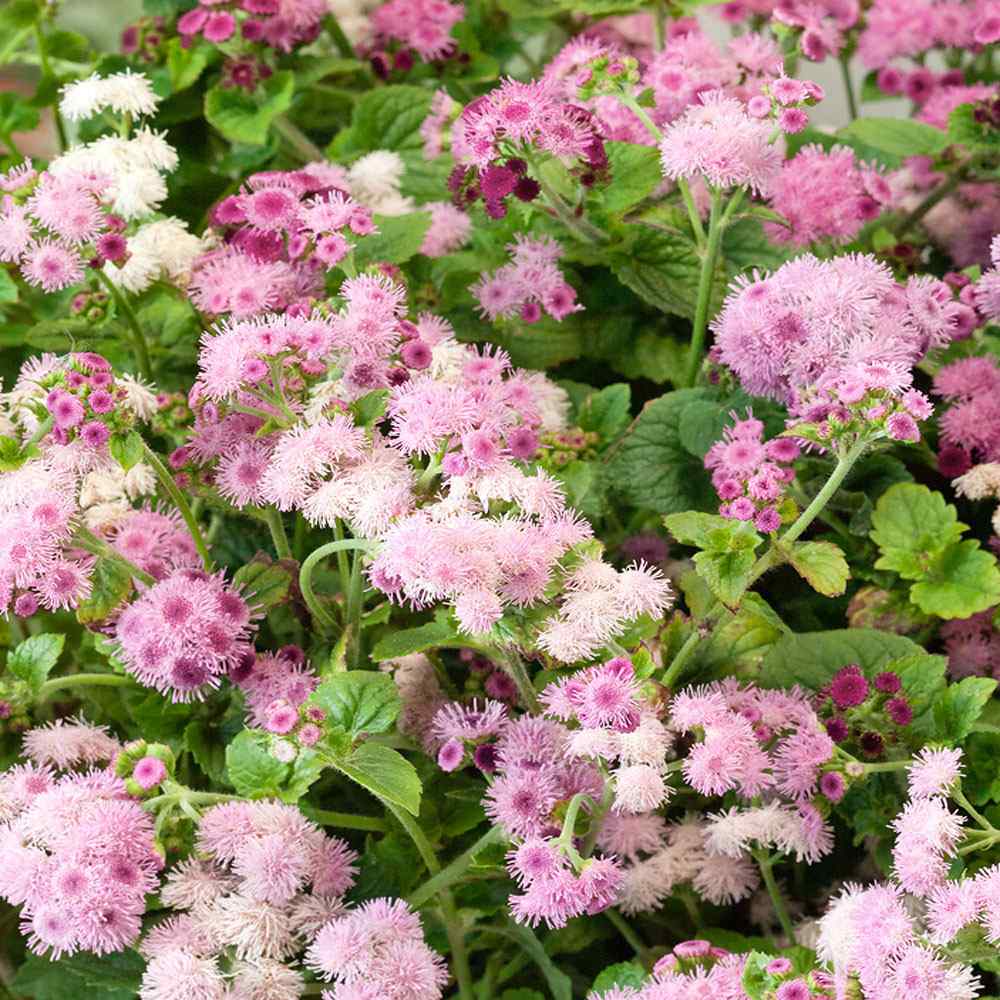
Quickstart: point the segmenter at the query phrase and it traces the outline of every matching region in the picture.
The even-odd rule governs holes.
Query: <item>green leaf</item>
[[[964,743],[964,759],[967,769],[963,782],[964,791],[975,805],[983,805],[989,802],[1000,801],[1000,772],[995,764],[1000,757],[1000,733],[973,731]]]
[[[19,298],[19,290],[17,285],[12,278],[9,272],[5,268],[0,268],[0,305],[9,304],[17,302]]]
[[[727,606],[737,606],[749,583],[750,572],[755,562],[755,549],[763,540],[750,523],[691,511],[667,516],[663,521],[678,540],[685,544],[697,546],[703,550],[694,556],[694,563],[713,594]]]
[[[265,733],[244,729],[232,741],[226,749],[225,758],[229,781],[240,795],[253,799],[279,796],[290,766],[274,758],[268,750],[270,739]]]
[[[966,618],[1000,603],[1000,574],[995,556],[980,548],[978,540],[968,539],[952,545],[934,557],[920,582],[914,583],[910,590],[911,599],[921,611],[947,619]]]
[[[109,449],[112,456],[126,472],[133,468],[142,458],[144,449],[142,436],[137,432],[133,430],[123,434],[116,433],[109,438]]]
[[[313,692],[310,700],[326,711],[330,723],[341,728],[355,737],[363,733],[382,733],[391,729],[402,705],[395,683],[390,675],[374,671],[348,671],[337,674],[326,680]]]
[[[870,536],[883,553],[874,568],[892,570],[909,580],[921,580],[930,555],[941,550],[951,543],[960,539],[966,526],[958,521],[955,507],[947,503],[942,495],[919,484],[906,482],[893,485],[881,496],[872,515],[872,529]]]
[[[788,554],[788,561],[805,580],[818,592],[829,597],[839,596],[845,592],[847,582],[850,577],[850,570],[843,552],[836,544],[823,541],[794,543]]]
[[[57,662],[65,644],[65,634],[43,633],[25,639],[8,653],[6,670],[20,680],[28,684],[33,691],[37,691],[46,680],[50,672]]]
[[[217,784],[224,784],[226,780],[226,742],[220,739],[208,722],[196,720],[188,723],[183,732],[184,745],[194,758],[196,763],[210,780]]]
[[[969,734],[997,686],[997,681],[990,678],[976,677],[967,677],[956,683],[950,684],[944,692],[935,702],[933,708],[933,715],[936,728],[935,736],[939,739],[958,744]]]
[[[934,731],[933,706],[946,687],[947,657],[920,652],[891,661],[883,667],[900,675],[902,690],[915,714],[908,730],[920,739],[929,739]]]
[[[611,178],[610,182],[603,192],[603,208],[610,213],[619,214],[624,213],[653,193],[663,180],[659,152],[656,147],[620,142],[608,142],[605,146],[608,154]]]
[[[12,0],[0,8],[0,28],[5,34],[29,27],[34,23],[39,14],[39,6],[36,0]]]
[[[607,508],[605,482],[601,474],[603,468],[595,461],[573,460],[555,471],[554,475],[563,486],[567,503],[591,521],[595,521],[604,516]]]
[[[1000,139],[994,126],[989,123],[978,123],[974,117],[974,109],[972,104],[962,104],[950,113],[947,135],[949,142],[963,145],[970,149],[985,152],[996,152],[1000,147]]]
[[[666,514],[682,511],[714,508],[717,504],[715,494],[701,461],[690,454],[680,442],[679,427],[683,411],[692,401],[704,399],[707,391],[701,389],[682,389],[664,395],[647,404],[630,430],[622,439],[607,468],[610,484],[631,504],[654,512]]]
[[[107,558],[97,558],[91,576],[91,591],[88,597],[76,607],[76,619],[82,624],[86,624],[103,621],[128,598],[133,586],[131,571],[121,563]]]
[[[629,350],[609,360],[615,370],[626,377],[635,379],[642,378],[660,384],[675,380],[677,375],[683,370],[685,359],[685,349],[677,339],[649,330],[642,330],[631,343]]]
[[[631,390],[629,384],[615,383],[597,391],[591,392],[578,408],[577,422],[581,429],[597,433],[605,444],[612,442],[628,427],[631,419]]]
[[[30,997],[34,1000],[65,1000],[69,998],[86,997],[90,1000],[133,1000],[138,995],[145,962],[135,951],[129,950],[100,956],[87,952],[81,952],[57,961],[30,954],[19,968],[10,985],[18,996]]]
[[[945,132],[930,125],[904,118],[873,117],[857,119],[840,130],[840,134],[858,140],[876,149],[901,157],[917,155],[934,155],[944,150],[949,145],[949,137]]]
[[[173,38],[167,44],[167,65],[170,77],[171,88],[176,93],[191,87],[200,77],[209,64],[215,52],[214,47],[206,43],[198,42],[187,47],[182,47],[180,38]]]
[[[240,588],[247,601],[264,609],[269,610],[286,599],[293,583],[292,573],[280,564],[255,560],[241,567],[233,576],[233,583]]]
[[[371,657],[376,662],[398,659],[408,655],[437,647],[457,644],[459,637],[457,631],[447,622],[433,621],[421,626],[392,633],[377,643],[372,650]]]
[[[646,302],[665,312],[693,319],[700,271],[700,261],[693,243],[686,236],[642,228],[640,232],[620,247],[608,252],[608,263],[617,278]]]
[[[238,87],[225,88],[218,84],[206,90],[204,106],[205,119],[229,141],[250,145],[262,145],[266,143],[271,125],[275,118],[289,109],[291,105],[295,86],[294,74],[290,71],[284,70],[275,73],[259,85],[253,93],[249,93]]]
[[[375,743],[362,743],[347,756],[331,755],[326,759],[329,764],[376,796],[404,809],[415,817],[420,812],[421,782],[413,765],[394,749]]]
[[[13,133],[31,131],[38,126],[40,119],[39,112],[13,91],[0,92],[0,135],[9,135]]]
[[[892,661],[924,652],[917,644],[903,636],[871,629],[842,629],[825,631],[789,634],[780,639],[764,657],[759,682],[766,687],[786,687],[796,683],[814,690],[824,687],[841,667],[851,663],[858,663],[868,676],[887,668]]]
[[[357,426],[370,427],[383,417],[387,408],[390,392],[386,389],[377,389],[369,392],[355,400],[350,406],[351,413]]]
[[[431,91],[420,87],[399,85],[376,88],[366,91],[355,106],[351,127],[336,137],[330,148],[336,155],[369,152],[375,150],[394,150],[421,149],[423,141],[418,130],[430,111]]]
[[[360,270],[375,262],[404,263],[418,253],[430,224],[431,216],[428,211],[419,211],[397,216],[373,216],[378,232],[359,240],[354,255],[356,267]]]
[[[615,964],[607,967],[595,978],[591,988],[592,993],[607,991],[615,987],[642,987],[649,976],[639,961],[630,961]]]

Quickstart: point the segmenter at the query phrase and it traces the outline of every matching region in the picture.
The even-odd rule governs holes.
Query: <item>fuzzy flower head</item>
[[[672,180],[688,180],[703,179],[713,187],[723,189],[746,187],[761,195],[768,195],[781,170],[781,153],[771,141],[772,127],[767,123],[750,117],[740,102],[720,91],[710,91],[700,95],[701,103],[690,107],[680,118],[666,129],[660,145],[661,163],[664,175]]]
[[[217,687],[227,671],[249,652],[256,611],[219,575],[211,576],[199,570],[181,569],[154,585],[122,612],[116,625],[115,634],[125,666],[140,682],[172,697],[173,701],[184,702],[203,698],[210,689]]]

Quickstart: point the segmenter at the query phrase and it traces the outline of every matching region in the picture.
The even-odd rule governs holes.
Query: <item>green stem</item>
[[[314,808],[306,804],[300,804],[300,810],[310,819],[317,824],[345,829],[375,832],[387,832],[389,828],[385,821],[378,817],[319,809]]]
[[[296,153],[304,163],[325,161],[326,157],[321,149],[313,143],[309,137],[285,115],[277,115],[272,123],[275,130],[289,145]]]
[[[304,600],[314,619],[332,629],[336,624],[336,620],[321,604],[312,586],[311,577],[316,564],[329,555],[351,549],[371,550],[371,543],[363,539],[347,538],[334,541],[321,546],[313,551],[302,564],[299,576],[299,586]]]
[[[40,421],[34,432],[24,445],[24,449],[27,449],[41,441],[52,429],[54,423],[54,419],[51,415]]]
[[[893,232],[900,237],[908,231],[939,203],[955,191],[967,179],[975,157],[971,157],[956,168],[943,182],[933,189],[929,193],[918,205],[893,227]]]
[[[452,966],[461,1000],[475,1000],[471,970],[465,945],[465,936],[450,889],[444,888],[437,891],[442,916],[451,949]],[[413,842],[432,876],[438,875],[442,871],[433,848],[420,826],[406,811],[387,800],[381,799],[385,807],[394,815]]]
[[[489,845],[506,842],[507,836],[500,827],[492,827],[471,846],[412,893],[407,900],[414,909],[421,907],[443,889],[448,888],[463,877],[478,854]]]
[[[556,191],[552,189],[542,175],[537,159],[524,151],[523,156],[532,168],[535,179],[538,183],[546,203],[560,221],[582,241],[591,244],[605,243],[610,239],[607,235],[584,219],[576,216],[573,210]]]
[[[54,74],[49,60],[47,42],[40,20],[36,20],[34,24],[34,30],[41,69],[45,78],[54,79]],[[53,115],[61,152],[65,152],[68,146],[65,124],[59,109],[58,100],[53,107]]]
[[[640,959],[645,956],[647,949],[644,943],[633,928],[614,907],[602,911],[602,915],[614,926]]]
[[[43,683],[38,692],[38,700],[43,700],[56,691],[79,686],[93,686],[118,687],[135,686],[135,680],[128,676],[109,673],[78,673],[48,680]]]
[[[872,763],[863,763],[865,774],[894,772],[908,768],[911,764],[912,760],[908,758],[904,760],[891,761]]]
[[[537,714],[540,710],[540,706],[535,689],[523,661],[516,651],[512,649],[501,650],[497,648],[491,648],[486,650],[492,658],[497,661],[513,680],[518,690],[523,706],[533,714]]]
[[[850,117],[852,121],[858,118],[858,110],[850,69],[849,58],[846,54],[842,54],[839,59],[840,69],[846,95]]]
[[[118,552],[105,541],[97,536],[84,526],[80,526],[77,531],[77,543],[91,553],[105,558],[126,568],[133,577],[150,586],[155,584],[155,579]]]
[[[147,800],[143,803],[143,807],[149,811],[157,811],[165,806],[170,807],[176,806],[211,805],[226,802],[240,800],[240,796],[231,794],[198,791],[173,783],[164,782],[164,786],[167,790],[163,794]]]
[[[657,52],[663,51],[665,45],[666,25],[667,12],[664,3],[660,0],[654,0],[652,13],[654,25],[654,50]]]
[[[267,524],[279,559],[293,559],[292,553],[283,521],[281,512],[272,506],[268,506],[263,509],[263,517]]]
[[[180,513],[189,531],[206,570],[211,571],[213,567],[212,560],[196,519],[186,499],[178,487],[171,474],[158,455],[151,449],[147,443],[143,441],[144,459],[154,470],[163,488],[174,505]]]
[[[337,553],[338,570],[340,578],[341,593],[346,596],[348,590],[350,579],[350,565],[346,549],[339,549]],[[345,539],[344,523],[340,518],[336,518],[334,524],[334,532],[335,540],[340,541]]]
[[[661,683],[670,690],[675,684],[682,671],[693,654],[702,638],[699,623],[692,622],[693,627],[691,633],[685,641],[672,661],[670,666],[664,674]],[[710,614],[715,611],[721,610],[721,605],[716,602],[709,610]]]
[[[795,944],[794,928],[783,897],[774,877],[773,870],[774,859],[764,849],[756,848],[752,853],[759,867],[764,882],[780,924],[790,944]]]
[[[147,342],[138,319],[130,304],[117,286],[101,268],[97,268],[94,272],[101,283],[107,288],[117,307],[132,332],[139,370],[143,377],[150,381],[153,377],[150,356]]]
[[[703,252],[691,341],[682,386],[691,386],[695,384],[702,362],[708,322],[708,316],[717,260],[721,247],[722,239],[733,213],[742,200],[743,194],[742,190],[735,191],[724,211],[722,207],[723,191],[712,188],[707,243]]]
[[[355,551],[351,561],[351,569],[346,598],[346,605],[345,609],[347,634],[349,635],[348,661],[351,667],[356,668],[360,665],[361,646],[360,637],[361,630],[360,621],[364,606],[364,592],[362,572],[362,551]]]
[[[324,26],[326,30],[330,35],[335,45],[342,56],[347,59],[353,59],[357,58],[354,49],[335,16],[331,13],[324,18]]]
[[[980,813],[976,809],[968,800],[956,782],[956,786],[949,793],[953,800],[963,808],[979,825],[984,831],[990,834],[1000,834],[993,826],[991,822]]]

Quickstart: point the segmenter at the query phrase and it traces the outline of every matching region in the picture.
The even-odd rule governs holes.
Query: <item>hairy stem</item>
[[[148,344],[138,319],[126,297],[104,271],[103,268],[96,268],[94,272],[101,283],[106,287],[115,303],[119,312],[131,331],[133,339],[139,370],[144,378],[152,380],[153,376]]]
[[[385,821],[378,817],[313,808],[306,804],[300,804],[300,810],[310,819],[317,824],[345,829],[375,832],[387,832],[389,828]]]
[[[101,556],[126,568],[131,575],[148,586],[152,586],[156,582],[154,578],[117,551],[87,528],[81,525],[77,530],[76,541],[80,546],[95,555]]]
[[[435,874],[409,896],[408,901],[412,907],[418,908],[426,903],[435,895],[462,879],[475,858],[482,850],[491,845],[506,842],[507,836],[500,827],[491,827],[486,833],[445,867]]]
[[[929,192],[922,201],[893,227],[893,231],[897,236],[902,236],[920,221],[933,208],[952,193],[963,183],[968,180],[975,157],[970,157],[956,168],[943,182]]]
[[[851,74],[849,57],[842,53],[839,59],[840,70],[849,111],[850,118],[852,121],[858,118],[858,109]]]
[[[136,682],[130,676],[108,673],[78,673],[46,680],[41,686],[38,693],[39,700],[43,700],[54,692],[68,688],[87,686],[119,687],[136,686]]]
[[[602,915],[614,926],[639,958],[643,959],[647,951],[645,944],[634,929],[616,909],[612,907],[602,911]]]
[[[455,976],[461,1000],[474,1000],[473,980],[465,944],[465,936],[450,889],[442,888],[437,891],[441,914],[451,948],[452,970]],[[385,799],[381,799],[385,807],[394,815],[413,842],[432,877],[440,874],[441,868],[433,848],[419,824],[403,809]]]
[[[792,945],[795,941],[793,925],[784,900],[773,873],[774,858],[764,849],[758,848],[751,851],[757,863],[777,917],[784,933]]]
[[[174,505],[180,513],[187,527],[206,570],[211,571],[213,567],[211,557],[196,519],[190,506],[169,471],[160,458],[144,440],[143,445],[144,459],[154,470],[161,485]]]
[[[281,514],[273,505],[263,508],[263,517],[267,524],[279,559],[293,559],[292,553]]]
[[[528,674],[526,666],[516,651],[512,649],[501,650],[494,647],[483,649],[492,658],[497,661],[514,682],[518,690],[523,706],[535,715],[539,712],[540,707],[535,689]]]
[[[326,157],[322,150],[297,126],[285,115],[278,115],[272,123],[275,130],[288,144],[304,163],[325,161]]]
[[[338,623],[320,602],[313,588],[311,578],[316,565],[323,559],[332,554],[352,549],[369,550],[372,546],[367,540],[353,538],[342,538],[321,546],[313,551],[304,561],[300,569],[299,584],[303,598],[314,619],[331,629]]]

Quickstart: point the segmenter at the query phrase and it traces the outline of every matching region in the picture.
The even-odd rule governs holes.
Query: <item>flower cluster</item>
[[[21,909],[22,929],[32,950],[56,958],[82,950],[103,954],[123,950],[138,940],[146,893],[156,891],[162,859],[154,844],[153,818],[127,794],[125,784],[109,770],[93,769],[56,775],[55,771],[107,761],[120,749],[104,728],[80,724],[59,724],[25,734],[24,751],[32,760],[6,771],[0,782],[0,897]]]
[[[306,708],[304,722],[300,717],[300,708],[307,702],[319,680],[310,667],[301,648],[297,646],[286,646],[274,653],[256,653],[248,650],[236,665],[230,668],[229,677],[244,693],[248,723],[283,737],[293,733],[302,745],[311,745],[318,741],[323,732],[316,723],[323,721],[323,712],[314,708]]]
[[[786,485],[795,477],[791,465],[799,455],[799,446],[794,439],[779,437],[764,443],[764,425],[750,414],[746,419],[738,420],[725,430],[723,437],[710,448],[704,459],[705,468],[712,470],[713,485],[721,500],[720,514],[725,517],[752,522],[759,531],[773,534],[781,525],[781,516],[779,510]]]
[[[918,422],[927,419],[933,407],[922,393],[912,388],[912,367],[933,349],[946,346],[957,333],[964,308],[944,281],[924,276],[911,278],[904,287],[896,283],[889,268],[868,255],[843,256],[824,261],[807,254],[787,263],[770,276],[738,279],[715,321],[715,357],[732,369],[748,392],[785,401],[792,415],[815,427],[813,436],[822,442],[848,434],[878,434],[898,440],[919,440]]]
[[[870,682],[858,664],[848,664],[837,671],[828,684],[817,693],[816,704],[828,735],[840,747],[859,753],[868,759],[881,758],[887,746],[899,742],[903,729],[913,721],[913,707],[902,690],[902,682],[898,673],[888,670],[877,673]],[[821,781],[821,791],[834,802],[843,795],[844,785],[837,772],[828,772]]]
[[[478,283],[470,289],[477,300],[482,314],[491,320],[516,316],[523,322],[530,324],[538,321],[545,312],[558,321],[584,308],[576,302],[576,292],[565,280],[556,263],[562,254],[562,249],[557,242],[549,237],[534,239],[518,236],[516,242],[507,248],[511,256],[511,262],[491,273],[484,273]]]
[[[463,19],[465,12],[464,4],[440,0],[389,0],[372,11],[369,24],[373,38],[369,44],[375,51],[371,55],[373,63],[384,68],[386,72],[390,69],[404,70],[412,66],[414,52],[424,61],[431,62],[447,58],[456,49],[456,40],[450,36],[452,27]]]
[[[333,990],[323,992],[323,1000],[352,1000],[356,997],[384,997],[388,1000],[441,1000],[448,975],[443,960],[425,942],[420,917],[402,900],[375,898],[322,925],[310,946],[307,956],[308,963],[322,978],[335,984]]]
[[[152,586],[122,611],[115,625],[114,633],[124,665],[140,682],[170,696],[175,703],[203,699],[210,690],[216,688],[231,668],[252,652],[253,618],[257,615],[233,586],[227,584],[222,573],[211,575],[199,569],[181,568]]]
[[[699,94],[699,103],[693,104],[665,130],[660,144],[661,164],[664,175],[673,180],[693,181],[699,179],[718,189],[746,187],[763,196],[771,192],[781,171],[782,154],[773,141],[773,127],[769,122],[752,117],[741,102],[722,91],[708,91]]]
[[[226,45],[226,53],[237,66],[250,66],[255,44],[267,46],[286,53],[315,40],[319,33],[322,19],[327,14],[327,7],[323,0],[241,0],[221,3],[217,0],[204,0],[179,16],[175,29],[185,45],[190,45],[198,36],[215,45]],[[232,67],[230,73],[234,83],[252,89]],[[260,64],[268,76],[266,64]]]
[[[893,204],[893,194],[888,182],[876,166],[856,165],[853,150],[839,145],[826,150],[817,145],[807,145],[784,164],[771,192],[770,206],[783,217],[783,222],[767,222],[764,227],[769,237],[777,242],[803,246],[827,240],[833,243],[844,243],[854,238],[864,225]]]
[[[942,623],[940,634],[948,659],[949,674],[957,679],[968,676],[992,676],[1000,673],[1000,633],[993,624],[998,608],[990,608],[967,618],[949,620]]]
[[[323,271],[338,264],[354,247],[345,234],[366,235],[376,232],[370,212],[346,193],[349,183],[345,170],[328,164],[309,164],[297,171],[268,171],[249,176],[244,192],[225,198],[213,208],[213,219],[225,244],[199,257],[194,263],[189,292],[193,303],[204,313],[245,318],[271,310],[282,311],[300,302],[308,310],[310,299],[322,296]]]
[[[589,174],[603,170],[607,165],[607,153],[590,111],[564,100],[555,84],[543,79],[529,83],[510,80],[467,105],[452,129],[451,151],[459,162],[448,183],[458,204],[468,204],[482,196],[487,213],[494,218],[503,218],[507,211],[505,200],[511,195],[523,201],[532,201],[539,193],[539,182],[527,174],[528,164],[539,153],[545,153]]]
[[[942,366],[934,377],[933,391],[949,404],[940,419],[942,448],[939,457],[943,472],[954,477],[969,472],[972,464],[989,464],[1000,461],[1000,366],[992,357],[968,357]],[[986,493],[976,488],[976,480],[983,475],[971,477],[965,488],[984,497]]]
[[[178,912],[150,928],[139,947],[147,962],[139,994],[140,1000],[159,1000],[188,995],[211,998],[231,995],[287,1000],[299,997],[305,983],[301,971],[289,962],[329,922],[344,913],[343,896],[355,882],[357,855],[340,838],[330,837],[293,807],[269,800],[251,802],[239,801],[213,806],[202,814],[197,829],[197,853],[168,870],[160,894],[161,903]]]

